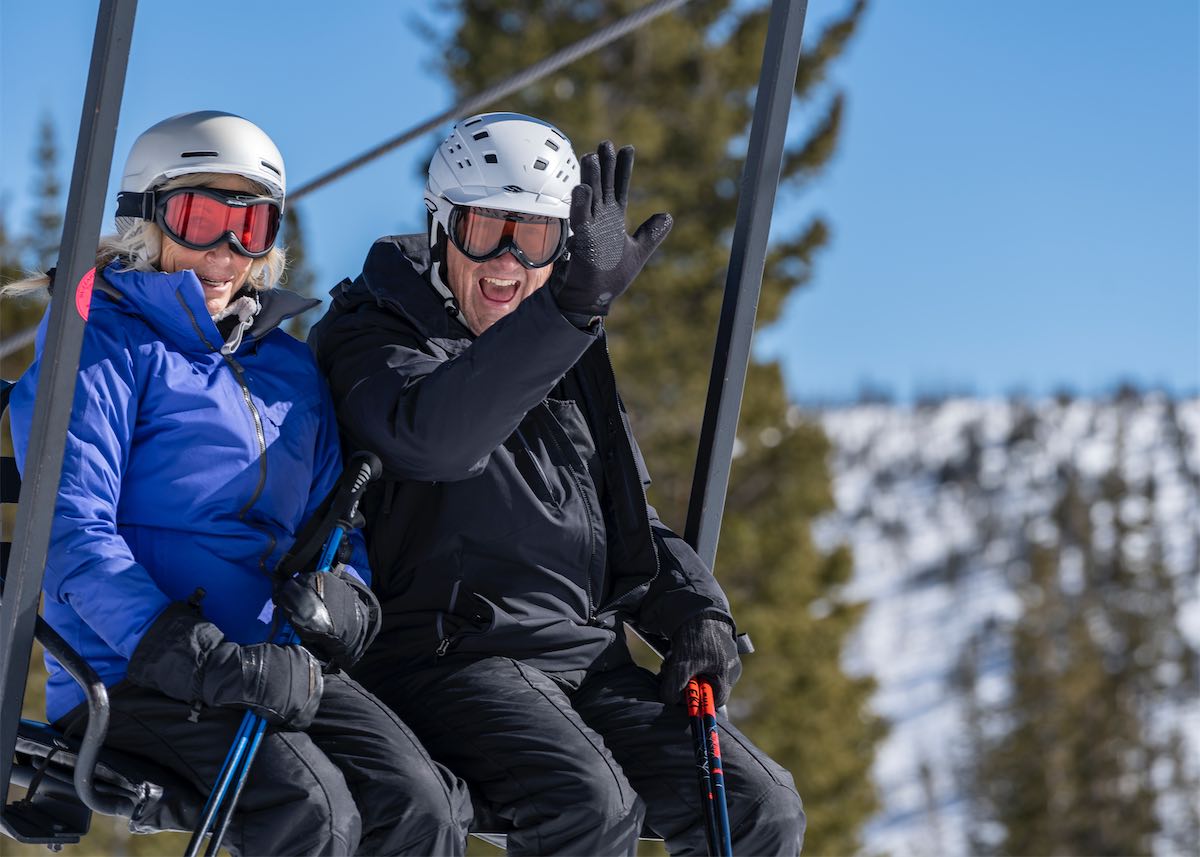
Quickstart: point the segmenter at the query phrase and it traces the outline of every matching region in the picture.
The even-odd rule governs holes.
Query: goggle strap
[[[150,221],[155,220],[156,198],[155,192],[151,190],[143,193],[129,192],[119,192],[116,217],[133,217]]]

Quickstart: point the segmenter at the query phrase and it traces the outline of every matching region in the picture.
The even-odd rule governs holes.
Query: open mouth
[[[199,280],[206,289],[221,289],[231,287],[232,283],[232,280],[219,279],[211,279],[203,276],[197,275]]]
[[[481,292],[486,300],[501,304],[510,302],[516,297],[520,284],[518,280],[489,277],[483,277],[478,280]]]

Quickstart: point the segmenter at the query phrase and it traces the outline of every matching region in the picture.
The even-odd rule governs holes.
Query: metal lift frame
[[[88,287],[83,280],[94,264],[138,0],[101,0],[68,200],[62,246],[57,274],[59,299],[52,301],[9,570],[0,608],[0,790],[0,814],[5,803],[28,667],[82,343]],[[748,365],[773,209],[782,165],[783,150],[799,59],[807,0],[773,0],[769,22],[718,330],[685,534],[710,568],[714,567],[739,413]]]
[[[94,266],[138,0],[101,0],[99,9],[70,188],[56,280],[59,299],[52,301],[33,416],[20,501],[14,527],[14,542],[0,610],[0,789],[8,789],[21,705],[24,693],[67,432],[75,389],[90,289],[84,278]],[[0,813],[7,797],[0,793]]]

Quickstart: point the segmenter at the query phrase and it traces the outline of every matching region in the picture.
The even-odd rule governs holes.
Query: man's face
[[[459,251],[451,241],[447,241],[447,282],[471,331],[478,336],[501,318],[515,310],[521,301],[533,294],[547,282],[553,269],[553,264],[533,269],[526,268],[509,252],[483,262],[474,262]]]

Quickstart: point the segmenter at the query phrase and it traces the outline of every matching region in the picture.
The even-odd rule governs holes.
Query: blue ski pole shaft
[[[253,730],[238,773],[236,783],[214,828],[204,857],[215,857],[221,842],[232,820],[233,809],[239,799],[249,773],[254,758],[265,733],[267,725],[265,718],[247,714],[255,721],[252,726]]]
[[[194,830],[184,853],[184,857],[196,857],[205,833],[211,825],[238,764],[243,756],[255,716],[248,712],[241,723],[221,768],[220,772],[201,814],[201,819]]]

